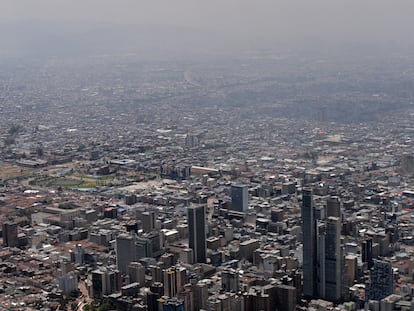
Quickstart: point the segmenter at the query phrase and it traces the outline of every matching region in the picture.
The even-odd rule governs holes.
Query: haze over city
[[[305,0],[151,0],[1,0],[0,13],[0,310],[141,311],[293,311],[297,310],[382,311],[414,310],[414,34],[414,2],[407,0]]]
[[[212,52],[271,48],[284,50],[293,48],[317,51],[321,53],[344,51],[370,53],[393,50],[402,48],[409,52],[414,40],[411,30],[414,26],[411,13],[414,9],[414,4],[410,1],[360,0],[340,1],[316,0],[312,1],[262,0],[257,1],[237,0],[217,1],[166,0],[148,1],[99,1],[95,0],[79,1],[26,0],[18,1],[4,0],[0,5],[0,18],[2,26],[3,50],[32,49],[46,55],[48,50],[61,52],[56,45],[64,45],[68,50],[86,52],[96,44],[103,51],[113,51],[116,44],[121,45],[125,51],[148,47],[147,53],[151,55],[151,48],[164,49],[168,52],[172,50],[176,52],[200,52],[196,45],[202,45],[202,49]],[[156,41],[168,39],[165,43]]]

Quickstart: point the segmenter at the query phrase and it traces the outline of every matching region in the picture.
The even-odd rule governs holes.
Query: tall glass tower
[[[307,297],[315,297],[317,292],[317,269],[316,265],[317,261],[317,252],[316,229],[316,221],[314,214],[313,194],[311,189],[303,189],[302,194],[302,223],[303,245],[303,294]]]
[[[235,184],[231,186],[231,200],[232,198],[231,205],[231,209],[237,211],[244,212],[248,210],[248,185],[243,185]]]
[[[194,258],[194,263],[206,263],[206,230],[205,219],[206,213],[204,205],[196,205],[188,207],[188,217],[189,239],[189,247],[193,250]]]

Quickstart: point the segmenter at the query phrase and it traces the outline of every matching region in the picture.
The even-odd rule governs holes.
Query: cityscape
[[[256,311],[335,310],[414,311],[414,65],[412,52],[391,48],[392,52],[358,53],[349,48],[315,52],[310,49],[264,48],[251,47],[238,52],[206,51],[181,57],[154,53],[153,59],[131,51],[44,56],[0,55],[0,310],[141,311]]]

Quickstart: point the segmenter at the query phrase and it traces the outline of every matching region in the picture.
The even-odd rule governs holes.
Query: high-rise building
[[[164,295],[170,297],[176,297],[178,293],[180,293],[184,291],[185,284],[187,283],[186,273],[187,271],[184,267],[180,266],[175,266],[162,271],[164,272],[163,273]]]
[[[194,255],[193,254],[193,250],[190,248],[184,248],[179,254],[180,261],[183,263],[189,264],[193,264]]]
[[[244,241],[239,244],[239,253],[241,257],[253,262],[253,257],[254,251],[260,247],[260,241],[257,239],[250,239],[245,241]]]
[[[297,290],[295,287],[286,285],[281,285],[281,284],[276,286],[277,306],[277,310],[284,311],[292,311],[296,310],[296,300]]]
[[[188,147],[196,147],[198,145],[199,141],[199,139],[197,135],[191,134],[187,134],[185,138],[185,146]]]
[[[193,248],[194,260],[195,263],[206,263],[206,236],[205,213],[205,205],[194,205],[189,207],[188,208],[188,217],[189,239],[189,246],[192,250]]]
[[[317,256],[316,225],[316,221],[314,217],[314,211],[313,194],[311,189],[303,189],[302,194],[302,208],[301,212],[302,218],[303,252],[303,294],[307,297],[315,297],[317,293],[317,271],[316,266]]]
[[[326,258],[326,226],[325,222],[320,221],[316,221],[316,260],[315,264],[316,276],[317,277],[314,283],[316,290],[313,297],[325,297],[326,270],[326,266],[325,262]]]
[[[74,251],[75,257],[75,264],[79,265],[83,264],[84,260],[85,253],[83,248],[81,244],[77,244],[75,248],[75,253]]]
[[[244,306],[245,310],[256,310],[271,311],[272,309],[272,304],[273,300],[277,297],[271,295],[267,293],[263,293],[262,291],[252,291],[253,290],[250,291],[244,295]],[[227,301],[223,299],[222,301],[221,299],[221,308],[217,310],[222,310],[226,307],[226,303]],[[238,309],[232,309],[228,309],[225,310],[240,310]]]
[[[206,280],[200,280],[194,287],[194,309],[196,310],[207,309],[207,301],[209,296],[208,289],[208,283],[206,283]]]
[[[130,279],[130,283],[134,283],[136,282],[140,284],[140,286],[144,286],[145,284],[145,269],[143,265],[141,263],[137,262],[130,262],[127,267],[128,275]]]
[[[336,217],[322,217],[315,206],[313,200],[313,194],[311,189],[304,189],[302,195],[302,223],[303,245],[303,293],[305,297],[312,298],[322,298],[331,301],[338,301],[342,297],[343,281],[343,270],[345,262],[341,246],[341,223],[340,218]],[[340,214],[340,200],[334,199],[335,205],[328,214]]]
[[[149,211],[151,212],[146,212],[142,213],[142,228],[144,232],[152,232],[155,228],[155,215],[154,211]]]
[[[181,266],[177,266],[175,267],[176,277],[176,282],[177,292],[179,293],[184,291],[184,288],[187,283],[187,270],[185,267]]]
[[[238,292],[239,290],[240,283],[239,282],[239,274],[236,270],[232,269],[226,269],[222,271],[221,276],[222,289],[225,291],[232,292]]]
[[[96,299],[100,299],[106,292],[106,278],[105,271],[97,270],[96,271],[92,271],[92,295],[89,295]]]
[[[373,242],[372,238],[368,238],[362,242],[361,248],[362,262],[367,263],[369,268],[371,268],[373,264],[373,256],[372,252]]]
[[[341,280],[342,278],[341,285],[341,299],[343,299],[349,296],[349,287],[350,287],[348,283],[349,282],[348,273],[348,268],[346,262],[346,255],[344,238],[341,235],[340,241],[341,247],[340,245],[341,254],[340,252],[341,264]],[[342,221],[341,223],[341,229],[342,227]]]
[[[135,241],[136,253],[136,258],[134,259],[138,260],[145,257],[156,257],[162,255],[163,251],[163,247],[162,249],[161,244],[160,233],[155,231],[144,236],[136,237]]]
[[[370,275],[370,282],[366,288],[366,300],[380,300],[390,295],[394,292],[394,280],[393,271],[391,263],[386,261],[374,260]]]
[[[126,274],[128,265],[130,262],[136,261],[136,254],[135,239],[135,235],[129,234],[120,234],[116,239],[116,251],[117,267],[121,273]]]
[[[402,175],[410,175],[414,174],[414,154],[407,153],[403,153],[405,154],[402,154],[401,159],[400,170]]]
[[[194,295],[193,286],[190,284],[186,284],[183,289],[183,291],[178,293],[177,298],[183,300],[184,304],[184,310],[196,310],[194,307]]]
[[[354,282],[357,278],[358,260],[357,261],[358,256],[353,254],[348,254],[345,259],[346,271],[346,276],[347,286],[349,287],[353,286]]]
[[[340,218],[341,216],[341,202],[338,196],[330,196],[327,200],[327,206],[326,204],[327,210],[326,208],[327,217],[336,217]]]
[[[130,233],[120,234],[116,239],[116,251],[117,267],[121,273],[126,274],[128,265],[131,262],[137,261],[142,258],[147,257],[156,257],[161,255],[164,251],[160,244],[160,236],[159,232],[154,232],[138,237],[134,232]]]
[[[68,294],[72,293],[78,289],[78,276],[76,272],[72,271],[57,277],[59,278],[58,279],[59,283],[59,288],[63,293]]]
[[[150,286],[150,290],[147,294],[147,310],[150,311],[157,311],[159,310],[158,306],[159,304],[158,300],[164,295],[163,287],[163,283],[155,282]]]
[[[325,247],[325,284],[324,288],[325,292],[323,297],[327,300],[332,301],[338,301],[341,296],[341,289],[342,283],[341,270],[342,266],[340,234],[341,230],[340,222],[339,218],[335,217],[328,217],[326,224]]]
[[[152,281],[154,282],[158,282],[162,284],[163,280],[163,270],[157,265],[149,265],[148,268],[149,272],[150,270],[150,274],[152,277]]]
[[[125,204],[129,205],[133,205],[133,204],[137,203],[137,196],[134,194],[130,194],[132,195],[126,195],[125,198]]]
[[[175,269],[174,268],[170,268],[168,269],[163,271],[163,277],[164,291],[164,295],[170,297],[175,297],[177,293],[177,283],[176,278],[177,278]]]
[[[3,245],[7,247],[14,247],[18,246],[19,242],[18,241],[18,227],[17,223],[13,222],[4,222],[3,225],[2,231],[3,237]]]
[[[241,185],[235,184],[231,186],[231,209],[237,211],[244,212],[248,210],[248,186],[246,185]]]
[[[184,305],[184,301],[180,299],[176,298],[170,298],[163,302],[163,311],[184,311],[185,309]]]
[[[92,286],[92,291],[91,296],[96,299],[101,299],[104,295],[108,295],[118,291],[121,289],[122,282],[121,281],[121,277],[120,272],[116,270],[99,269],[93,271],[91,276]]]

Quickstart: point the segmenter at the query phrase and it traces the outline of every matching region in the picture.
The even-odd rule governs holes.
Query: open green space
[[[57,188],[59,187],[67,189],[78,188],[93,188],[106,185],[110,183],[114,179],[114,175],[110,175],[101,177],[91,177],[84,175],[78,176],[74,175],[72,176],[59,177],[49,176],[45,176],[37,178],[31,181],[30,184],[42,187],[46,187]]]

